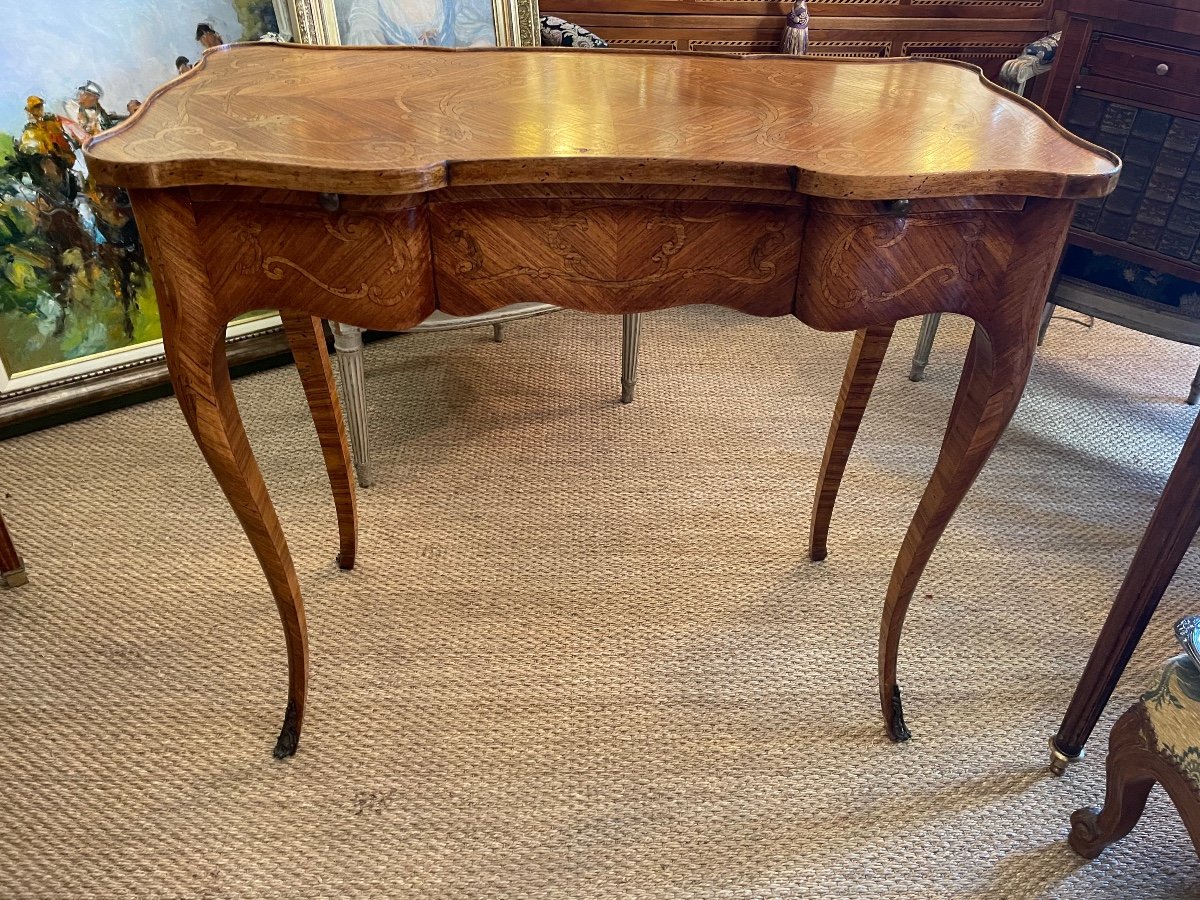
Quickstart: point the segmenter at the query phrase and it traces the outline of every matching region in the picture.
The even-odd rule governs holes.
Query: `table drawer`
[[[1094,42],[1089,51],[1086,62],[1088,76],[1111,79],[1192,96],[1200,96],[1200,54],[1165,46],[1122,39],[1104,35]]]

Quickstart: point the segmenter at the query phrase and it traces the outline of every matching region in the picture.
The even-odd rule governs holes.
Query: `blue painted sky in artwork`
[[[202,50],[195,40],[196,24],[208,21],[228,42],[241,38],[241,29],[229,0],[0,0],[0,131],[18,135],[26,122],[24,107],[27,96],[34,93],[46,99],[48,111],[66,113],[63,102],[73,97],[77,86],[91,78],[106,91],[102,103],[108,111],[124,115],[127,102],[132,98],[143,99],[159,84],[175,75],[174,59],[182,55],[194,62]]]

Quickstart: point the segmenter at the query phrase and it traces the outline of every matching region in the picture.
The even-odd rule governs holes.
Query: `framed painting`
[[[540,42],[537,0],[279,0],[282,27],[304,43],[360,45],[389,44],[452,46],[537,46]]]
[[[80,151],[86,140],[128,118],[158,85],[188,70],[204,50],[231,41],[279,39],[282,0],[57,0],[53,3],[0,0],[5,28],[0,30],[0,436],[89,405],[111,403],[116,397],[167,385],[154,288],[126,194],[92,184]],[[286,350],[276,315],[261,314],[230,325],[230,362],[241,363]],[[86,35],[74,26],[86,22]]]

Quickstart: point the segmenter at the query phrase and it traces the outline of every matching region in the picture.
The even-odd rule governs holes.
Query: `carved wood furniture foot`
[[[810,560],[822,561],[826,558],[828,531],[839,488],[854,441],[894,330],[894,323],[856,330],[828,435],[814,499],[810,528]]]
[[[167,361],[184,415],[259,558],[283,621],[289,664],[289,701],[277,755],[294,752],[303,718],[307,665],[303,604],[287,546],[241,424],[223,357],[224,324],[251,308],[282,308],[321,441],[338,515],[344,563],[353,560],[354,497],[316,317],[389,332],[410,330],[433,315],[476,316],[536,297],[579,311],[623,316],[623,400],[634,395],[639,313],[704,302],[763,317],[791,317],[824,331],[858,331],[814,506],[813,557],[822,555],[836,490],[892,326],[901,318],[954,311],[976,320],[976,330],[938,461],[896,561],[881,623],[880,690],[889,735],[906,737],[895,675],[904,614],[937,540],[1010,419],[1029,373],[1040,312],[1076,200],[1111,191],[1120,164],[1114,157],[1067,134],[1042,112],[985,82],[972,67],[937,61],[832,59],[429,48],[336,48],[254,44],[221,48],[153,96],[130,121],[92,140],[85,153],[96,181],[128,187],[158,289]],[[355,98],[336,108],[310,102],[315,84],[327,96]],[[365,436],[354,428],[356,401],[348,397],[354,449],[365,456]],[[531,126],[515,130],[504,123],[517,115]]]
[[[0,582],[9,588],[15,588],[27,584],[28,580],[23,562],[16,549],[14,542],[1,513],[0,515]]]
[[[1189,657],[1182,655],[1169,661],[1152,689],[1119,718],[1111,731],[1106,766],[1106,794],[1102,810],[1091,807],[1078,810],[1071,815],[1070,846],[1083,857],[1093,860],[1110,844],[1128,834],[1139,820],[1154,783],[1161,784],[1181,816],[1196,850],[1200,854],[1200,681],[1200,671]]]
[[[1128,569],[1053,741],[1051,769],[1060,775],[1068,762],[1079,757],[1152,616],[1200,526],[1200,419],[1196,420],[1190,431]]]

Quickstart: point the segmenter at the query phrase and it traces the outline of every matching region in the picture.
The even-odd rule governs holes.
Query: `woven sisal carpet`
[[[361,565],[351,574],[336,571],[333,509],[294,371],[276,370],[237,382],[247,426],[284,522],[307,601],[314,666],[308,719],[299,755],[283,764],[270,757],[285,698],[282,633],[256,562],[170,398],[0,444],[3,508],[29,565],[30,586],[0,594],[0,896],[7,898],[229,897],[580,898],[951,897],[1160,898],[1200,894],[1200,864],[1160,788],[1136,832],[1091,864],[1074,857],[1064,841],[1070,811],[1101,799],[1106,729],[1171,649],[1169,624],[1197,606],[1200,569],[1187,559],[1082,764],[1060,780],[1046,774],[1046,746],[1195,411],[1183,405],[1196,351],[1105,325],[1054,324],[1014,423],[944,538],[918,591],[902,646],[901,675],[913,740],[898,747],[883,739],[874,682],[877,623],[891,564],[936,452],[969,333],[963,319],[945,322],[925,384],[905,380],[917,322],[899,328],[845,482],[825,564],[806,561],[807,512],[849,335],[820,335],[799,325],[695,308],[647,316],[638,402],[618,406],[619,320],[563,313],[509,326],[505,344],[491,344],[489,330],[396,338],[367,348],[378,486],[361,494]]]

